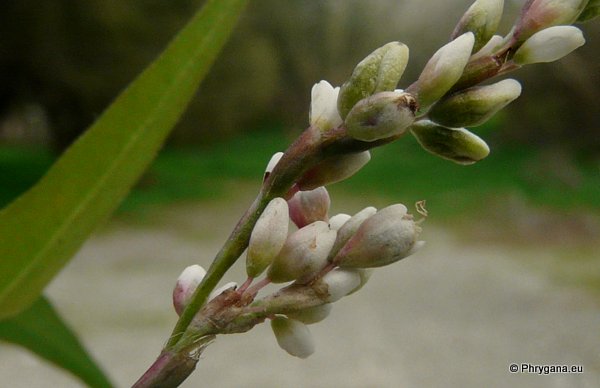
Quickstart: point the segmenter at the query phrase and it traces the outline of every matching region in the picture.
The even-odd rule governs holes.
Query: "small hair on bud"
[[[472,164],[484,158],[489,154],[490,150],[486,143],[480,138],[474,134],[463,128],[447,128],[436,124],[426,119],[415,124],[411,128],[411,132],[415,137],[421,146],[427,151],[435,155],[459,164],[467,165]]]
[[[290,355],[304,359],[314,353],[315,349],[315,344],[309,329],[304,323],[291,319],[280,316],[276,316],[271,321],[271,326],[277,341],[278,345]]]
[[[313,190],[305,191],[299,191],[288,201],[290,216],[291,220],[295,223],[298,228],[301,228],[316,221],[327,221],[330,204],[330,198],[327,189],[322,186]]]
[[[401,204],[386,207],[367,219],[360,227],[354,235],[337,254],[333,262],[343,268],[371,268],[384,266],[409,256],[421,229],[414,221],[412,216],[407,214],[407,208]]]
[[[585,39],[581,30],[573,26],[555,26],[539,31],[526,40],[516,52],[513,58],[514,62],[519,65],[523,65],[536,63],[553,62],[565,56],[585,44]]]

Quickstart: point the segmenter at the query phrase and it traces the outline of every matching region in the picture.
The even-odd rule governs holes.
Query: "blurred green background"
[[[311,85],[323,78],[338,86],[347,78],[356,63],[375,48],[391,40],[401,40],[411,47],[411,61],[399,87],[410,85],[433,52],[448,40],[448,34],[471,1],[332,0],[328,1],[264,0],[251,2],[233,36],[159,158],[123,205],[124,210],[144,209],[148,205],[221,197],[234,182],[258,180],[271,153],[281,150],[306,126]],[[500,214],[502,206],[518,202],[560,210],[598,213],[600,206],[600,113],[597,106],[600,99],[600,23],[582,25],[587,41],[586,45],[557,63],[530,66],[513,75],[525,85],[522,97],[477,131],[492,147],[491,157],[472,167],[457,166],[424,153],[409,135],[392,145],[374,151],[371,163],[353,179],[333,187],[333,191],[387,196],[407,203],[426,198],[436,219],[494,209],[490,213]],[[32,1],[5,1],[0,22],[0,204],[5,204],[32,185],[44,172],[55,157],[89,125],[140,70],[155,57],[200,2],[191,0],[163,1],[150,0]],[[501,31],[505,34],[514,20],[522,1],[508,1]]]

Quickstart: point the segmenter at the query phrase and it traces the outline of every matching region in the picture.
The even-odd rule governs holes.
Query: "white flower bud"
[[[351,217],[350,215],[342,213],[330,217],[329,221],[329,225],[330,229],[338,231]]]
[[[274,198],[267,206],[259,218],[251,234],[247,252],[246,265],[247,273],[249,277],[254,278],[261,274],[271,263],[276,256],[281,250],[287,238],[289,222],[288,205],[284,199],[280,198]]]
[[[198,265],[193,265],[185,268],[178,278],[172,294],[173,304],[178,315],[182,315],[181,314],[189,302],[198,285],[202,280],[206,274],[204,268]]]
[[[380,92],[361,100],[355,104],[348,114],[345,120],[345,125],[349,136],[356,139],[369,142],[402,134],[414,122],[417,105],[415,98],[410,93],[391,91],[393,92]]]
[[[330,198],[328,192],[325,187],[321,186],[313,190],[305,191],[299,191],[288,201],[290,218],[299,229],[313,222],[321,220],[326,222],[328,219],[328,214],[330,203]]]
[[[209,301],[220,295],[225,291],[232,288],[237,288],[237,286],[238,286],[236,282],[228,282],[222,286],[217,288],[210,293],[208,297]]]
[[[439,49],[432,57],[425,66],[414,88],[409,88],[409,92],[417,95],[417,99],[421,109],[425,109],[444,95],[459,80],[470,57],[474,43],[474,36],[472,32],[467,32]]]
[[[354,235],[344,246],[332,261],[343,268],[370,268],[384,266],[406,257],[411,253],[421,229],[407,213],[405,205],[397,204],[382,209],[365,221]]]
[[[530,0],[524,6],[520,17],[515,26],[514,37],[520,42],[522,42],[537,32],[546,28],[554,26],[571,24],[576,20],[587,4],[589,0]]]
[[[478,51],[492,36],[496,32],[503,13],[504,0],[476,0],[463,15],[452,34],[451,39],[455,38],[466,32],[473,32],[475,36],[475,43],[472,51]]]
[[[330,313],[333,306],[331,303],[325,304],[300,310],[286,314],[290,318],[299,321],[305,324],[313,324],[321,321],[325,319]]]
[[[327,223],[322,221],[317,221],[298,230],[290,235],[286,241],[282,249],[275,258],[268,271],[268,278],[274,283],[281,283],[298,279],[300,283],[304,278],[309,277],[317,272],[324,267],[329,253],[335,241],[336,235],[336,231],[330,230]]]
[[[342,85],[337,103],[338,109],[342,118],[345,118],[349,111],[361,100],[376,93],[386,91],[391,91],[395,89],[406,67],[409,57],[409,50],[407,46],[399,42],[391,42],[377,49],[359,63],[355,68],[349,80]]]
[[[319,128],[324,131],[334,128],[342,124],[343,121],[338,112],[337,105],[338,94],[340,89],[339,87],[334,88],[333,86],[326,81],[323,80],[314,85],[311,91],[311,104],[309,121],[311,125]]]
[[[357,153],[339,155],[328,158],[307,172],[298,180],[297,184],[300,190],[312,190],[316,188],[344,180],[358,172],[371,158],[369,150]]]
[[[585,40],[581,31],[577,27],[569,26],[555,26],[539,31],[526,40],[520,48],[516,52],[513,58],[514,62],[520,65],[555,61],[567,55],[585,43]]]
[[[280,160],[284,154],[283,152],[278,152],[274,154],[273,155],[269,161],[265,170],[263,180],[266,180],[267,178],[273,170]]]
[[[471,56],[470,61],[474,61],[482,57],[492,55],[497,48],[503,43],[504,39],[501,35],[493,35],[489,40],[481,49]]]
[[[322,285],[326,285],[328,294],[326,300],[328,303],[332,303],[351,293],[361,287],[361,276],[358,270],[354,269],[348,269],[336,268],[325,275],[318,281],[314,285],[318,287]]]
[[[329,257],[332,258],[346,243],[356,232],[362,223],[367,219],[373,215],[376,214],[377,210],[375,207],[366,207],[357,213],[348,220],[344,224],[338,231],[335,243],[332,249]]]
[[[271,320],[271,326],[276,338],[278,345],[290,355],[304,359],[314,353],[315,347],[313,338],[308,328],[304,323],[283,317],[277,316]]]
[[[482,86],[478,86],[462,90],[446,97],[437,102],[431,109],[428,114],[431,120],[444,126],[453,128],[464,127],[472,127],[480,125],[484,123],[496,113],[518,97],[521,92],[521,86],[518,81],[511,79],[507,79],[490,85]]]
[[[411,131],[421,146],[427,151],[435,155],[459,164],[468,165],[483,159],[489,155],[490,150],[487,144],[479,137],[464,128],[447,128],[427,120],[423,120],[415,124],[411,127]]]
[[[348,295],[354,294],[358,291],[363,288],[370,278],[374,270],[370,268],[356,268],[355,271],[359,274],[360,278],[360,285],[349,293]],[[415,245],[421,247],[423,242],[422,241],[418,241]]]

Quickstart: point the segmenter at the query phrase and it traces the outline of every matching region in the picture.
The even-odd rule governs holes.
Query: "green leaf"
[[[148,67],[113,103],[102,115],[61,157],[35,186],[0,212],[0,318],[11,316],[21,311],[36,300],[45,286],[69,260],[95,228],[112,213],[154,157],[185,108],[224,43],[247,0],[209,0],[175,38],[157,60]]]
[[[107,378],[87,352],[74,334],[61,318],[46,298],[42,296],[27,309],[18,315],[9,319],[0,322],[0,339],[9,342],[23,346],[39,356],[72,373],[91,387],[111,387],[112,385]]]

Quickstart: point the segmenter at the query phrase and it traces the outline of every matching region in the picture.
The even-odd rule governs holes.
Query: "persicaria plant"
[[[591,18],[598,13],[598,2],[581,0],[529,0],[507,35],[496,35],[505,3],[501,0],[477,0],[468,9],[450,35],[450,41],[434,53],[415,81],[399,89],[398,85],[409,60],[409,48],[401,42],[391,42],[375,50],[359,63],[343,86],[334,87],[326,81],[317,82],[312,89],[309,126],[285,152],[275,154],[269,162],[257,198],[241,219],[207,270],[195,265],[186,268],[177,280],[173,293],[173,305],[180,318],[160,356],[134,386],[141,387],[177,386],[192,372],[204,348],[219,335],[245,332],[268,320],[279,345],[290,354],[304,359],[316,350],[307,325],[321,321],[329,315],[335,302],[360,290],[367,283],[371,269],[393,264],[424,246],[419,236],[425,212],[421,205],[417,210],[423,217],[412,215],[404,204],[395,204],[379,209],[367,207],[355,214],[329,214],[330,198],[326,186],[351,177],[371,159],[369,150],[397,140],[408,134],[413,135],[427,152],[459,164],[473,164],[483,159],[491,152],[485,141],[468,129],[480,125],[521,95],[521,85],[517,80],[499,78],[523,66],[557,60],[584,44],[583,33],[571,23]],[[230,267],[245,254],[247,276],[240,286],[231,282],[217,290],[213,290]],[[264,287],[271,283],[282,285],[276,292],[264,293]]]

